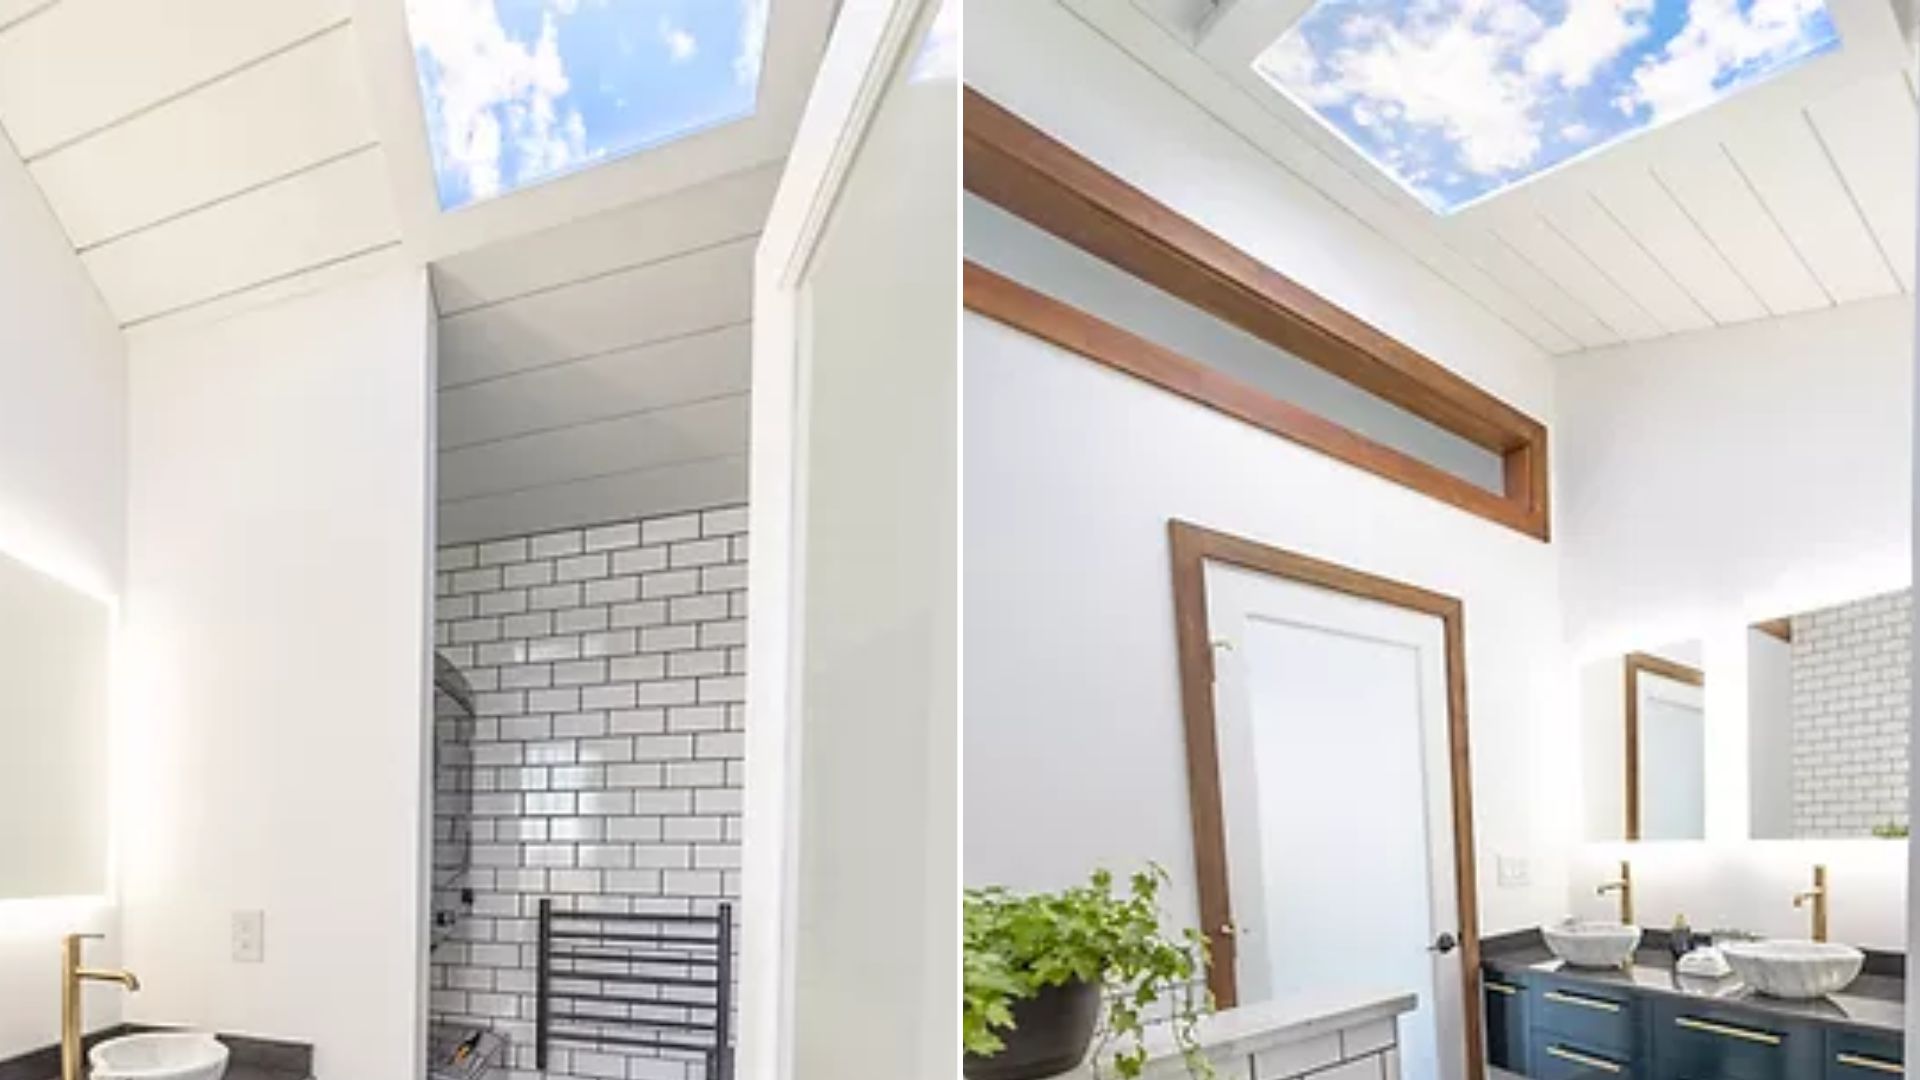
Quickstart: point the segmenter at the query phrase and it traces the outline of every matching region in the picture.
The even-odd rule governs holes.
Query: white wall
[[[1792,646],[1762,630],[1748,630],[1749,835],[1758,838],[1789,838],[1793,836],[1793,763]]]
[[[1683,909],[1697,926],[1707,924],[1706,911],[1769,933],[1798,933],[1805,928],[1778,909],[1817,860],[1835,861],[1834,937],[1892,949],[1904,944],[1905,848],[1891,843],[1739,842],[1749,835],[1748,628],[1752,622],[1903,588],[1910,581],[1911,306],[1897,298],[1569,357],[1559,361],[1558,491],[1568,645],[1579,664],[1675,638],[1703,639],[1707,719],[1707,844],[1644,845],[1633,849],[1643,922],[1656,923]],[[1579,854],[1569,896],[1576,911],[1593,910],[1591,889],[1622,849],[1602,844]]]
[[[965,323],[965,873],[969,883],[1054,888],[1080,879],[1097,865],[1127,866],[1158,859],[1174,874],[1173,915],[1194,919],[1193,863],[1166,538],[1167,520],[1176,516],[1464,599],[1483,928],[1494,931],[1529,925],[1564,909],[1565,877],[1558,864],[1579,809],[1533,763],[1569,737],[1553,549],[1046,345],[990,320],[969,316]],[[1552,421],[1552,372],[1538,353],[1507,327],[1327,202],[1052,2],[974,0],[968,7],[968,82],[1123,178],[1545,422]],[[1531,886],[1501,889],[1494,882],[1497,853],[1531,860]]]
[[[123,342],[68,242],[11,147],[0,139],[0,388],[0,549],[99,596],[118,598],[123,575],[124,545],[126,363]],[[111,899],[0,902],[0,1058],[52,1042],[58,1037],[57,948],[59,936],[74,930],[113,934],[118,926]],[[119,1015],[119,991],[90,991],[87,1006],[95,1024],[111,1024]],[[109,939],[89,954],[97,961],[112,962],[119,943]]]
[[[125,615],[131,679],[125,748],[138,767],[127,776],[122,864],[125,959],[145,983],[128,1016],[315,1042],[317,1074],[335,1080],[417,1074],[423,1002],[425,719],[429,617],[432,315],[424,271],[409,271],[335,287],[199,328],[135,337],[132,345],[130,555]],[[230,916],[238,910],[265,911],[265,963],[230,962]]]

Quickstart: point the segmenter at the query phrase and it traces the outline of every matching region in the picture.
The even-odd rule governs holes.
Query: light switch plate
[[[1503,888],[1519,888],[1528,886],[1531,882],[1529,860],[1522,856],[1498,855],[1497,860],[1498,885]]]
[[[265,937],[264,911],[250,911],[238,911],[233,914],[232,927],[232,960],[241,963],[264,963]]]

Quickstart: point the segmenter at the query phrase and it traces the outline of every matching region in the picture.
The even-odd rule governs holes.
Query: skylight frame
[[[1703,106],[1643,125],[1442,210],[1397,172],[1384,166],[1320,112],[1256,70],[1255,61],[1315,8],[1321,0],[1226,0],[1198,27],[1192,49],[1269,112],[1374,190],[1440,225],[1513,203],[1501,198],[1558,178],[1587,163],[1630,161],[1646,164],[1658,156],[1657,147],[1677,148],[1675,131],[1719,130],[1732,117],[1763,117],[1786,102],[1796,108],[1819,95],[1820,88],[1837,86],[1885,61],[1889,49],[1898,50],[1899,42],[1880,42],[1878,33],[1888,14],[1876,7],[1885,0],[1822,0],[1835,30],[1836,45],[1797,59],[1721,92]]]
[[[566,173],[451,210],[441,209],[412,41],[403,4],[393,0],[354,0],[355,25],[371,100],[394,102],[393,107],[374,110],[375,122],[393,179],[402,234],[413,257],[428,262],[625,206],[650,202],[719,178],[775,165],[787,155],[831,27],[834,0],[771,0],[756,107],[751,116]]]

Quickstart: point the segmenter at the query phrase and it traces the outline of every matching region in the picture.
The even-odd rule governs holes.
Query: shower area
[[[730,505],[526,535],[441,545],[437,578],[430,943],[429,1080],[501,1080],[536,1073],[552,1078],[614,1077],[635,1080],[727,1080],[733,1075],[745,664],[746,508]]]

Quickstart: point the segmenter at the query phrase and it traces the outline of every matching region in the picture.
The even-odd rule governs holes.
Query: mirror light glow
[[[1691,113],[1841,44],[1823,0],[1321,0],[1254,61],[1255,71],[1436,212],[1449,213],[1587,153]]]
[[[757,101],[769,0],[407,0],[407,13],[441,208],[453,209],[753,115]]]

